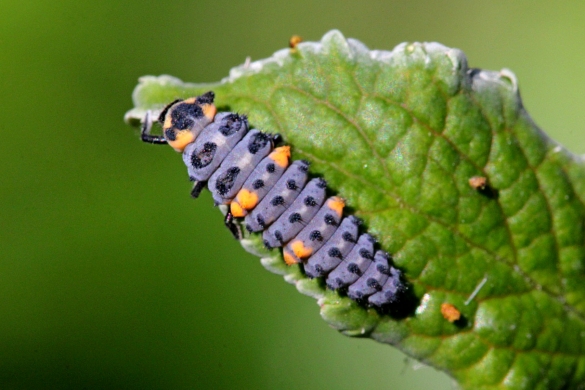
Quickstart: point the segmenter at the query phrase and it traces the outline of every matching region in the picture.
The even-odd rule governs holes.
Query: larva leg
[[[167,144],[167,140],[162,136],[151,135],[152,124],[153,122],[151,116],[151,112],[147,110],[143,123],[141,130],[141,139],[143,142],[155,144]]]
[[[241,229],[239,225],[234,222],[234,218],[231,212],[232,211],[228,211],[226,215],[225,214],[224,223],[225,225],[232,234],[236,240],[240,241],[243,238]]]
[[[191,191],[191,197],[196,198],[198,198],[201,192],[205,187],[207,183],[206,181],[195,181],[194,185]]]

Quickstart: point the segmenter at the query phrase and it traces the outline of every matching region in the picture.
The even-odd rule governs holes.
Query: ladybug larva
[[[215,204],[228,206],[225,223],[235,237],[241,239],[243,234],[233,218],[243,219],[243,224],[250,233],[262,232],[264,245],[268,248],[282,248],[283,260],[289,265],[300,263],[307,277],[323,277],[329,289],[346,291],[349,297],[360,302],[380,308],[395,301],[405,289],[401,271],[392,265],[392,256],[381,250],[375,250],[376,241],[370,234],[359,232],[361,221],[354,216],[343,216],[345,201],[337,196],[327,197],[325,179],[309,177],[309,162],[302,160],[290,161],[290,146],[275,146],[280,140],[279,136],[249,128],[247,117],[229,112],[217,112],[213,103],[215,94],[210,91],[200,96],[184,100],[175,100],[163,109],[158,119],[163,132],[160,136],[151,134],[152,120],[150,112],[145,115],[141,136],[144,142],[169,145],[182,154],[190,179],[195,183],[191,195],[196,198],[206,185],[211,191]]]

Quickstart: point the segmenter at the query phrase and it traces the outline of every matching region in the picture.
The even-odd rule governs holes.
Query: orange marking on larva
[[[252,209],[257,205],[258,201],[258,195],[254,192],[250,191],[246,189],[241,189],[238,193],[236,198],[241,207],[246,210],[250,210]]]
[[[166,130],[172,128],[173,124],[172,123],[172,117],[167,111],[167,115],[165,116],[165,120],[163,126],[163,130]]]
[[[327,206],[337,213],[339,217],[340,216],[342,215],[343,209],[345,206],[345,202],[342,198],[334,196],[327,201]]]
[[[186,146],[194,141],[195,137],[189,130],[184,130],[176,132],[176,136],[174,141],[167,140],[168,144],[172,147],[178,152],[182,152]]]
[[[274,149],[274,150],[269,156],[276,164],[283,168],[287,167],[289,163],[290,153],[290,146],[283,146],[279,147]]]
[[[289,265],[289,266],[297,263],[297,260],[289,253],[285,250],[284,252],[283,250],[283,257],[286,264]]]
[[[234,217],[244,217],[248,214],[246,210],[242,208],[242,206],[235,200],[231,202],[230,207],[231,212]]]
[[[211,104],[204,104],[201,106],[204,116],[206,117],[211,121],[213,121],[215,116],[217,112],[215,105]]]
[[[449,303],[442,303],[441,306],[441,313],[445,319],[452,323],[460,319],[461,318],[461,314],[459,310],[453,305]]]
[[[189,104],[195,104],[196,102],[197,97],[196,99],[196,97],[192,97],[192,98],[187,99],[182,102]]]
[[[307,248],[301,240],[296,240],[298,241],[293,241],[290,245],[290,247],[294,253],[298,258],[303,259],[309,257],[313,252],[312,248]]]

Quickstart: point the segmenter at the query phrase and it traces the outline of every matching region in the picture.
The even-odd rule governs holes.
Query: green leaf
[[[258,236],[250,236],[241,244],[261,256],[264,267],[283,276],[303,293],[318,299],[323,319],[345,334],[370,338],[393,345],[425,363],[446,371],[468,389],[578,389],[585,383],[585,264],[584,229],[585,169],[581,160],[543,135],[522,107],[515,76],[508,69],[497,72],[469,69],[463,52],[434,43],[400,44],[392,52],[368,50],[363,44],[332,30],[318,43],[302,43],[295,50],[283,49],[267,59],[234,68],[228,78],[214,84],[187,84],[169,76],[143,77],[133,94],[135,106],[126,116],[127,121],[137,123],[147,110],[158,110],[176,97],[189,97],[213,88],[219,107],[247,113],[254,127],[281,134],[293,148],[295,157],[310,160],[313,173],[325,176],[330,186],[345,199],[386,251],[394,254],[395,264],[404,271],[415,299],[414,310],[402,316],[382,314],[325,289],[321,281],[305,279],[299,268],[285,266],[278,251],[264,251]],[[441,304],[450,303],[462,313],[462,319],[451,324],[441,313]],[[490,187],[483,191],[472,188],[468,180],[474,176],[486,177]]]

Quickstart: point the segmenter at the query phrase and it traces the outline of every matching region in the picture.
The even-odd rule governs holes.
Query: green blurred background
[[[471,66],[492,69],[511,68],[518,76],[525,105],[539,126],[574,152],[585,153],[585,74],[582,70],[585,45],[585,3],[538,1],[371,1],[279,2],[260,0],[254,2],[124,1],[103,0],[95,2],[4,0],[0,3],[1,166],[0,187],[0,389],[57,388],[140,388],[369,389],[452,389],[448,376],[410,360],[392,347],[339,335],[321,320],[316,302],[261,267],[258,260],[245,252],[222,226],[222,218],[207,194],[196,202],[189,197],[190,186],[182,160],[170,148],[150,146],[139,142],[137,130],[123,124],[123,113],[132,107],[130,95],[139,75],[168,73],[192,82],[218,81],[247,57],[258,60],[285,46],[293,33],[315,41],[333,27],[373,48],[390,50],[401,41],[435,41],[464,50]]]

